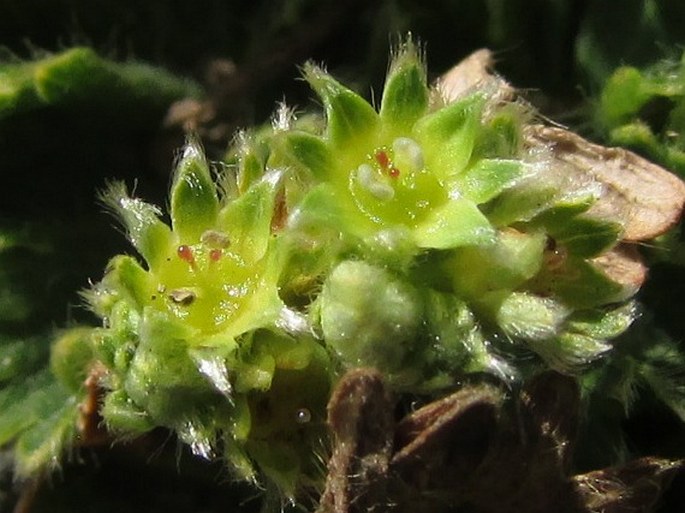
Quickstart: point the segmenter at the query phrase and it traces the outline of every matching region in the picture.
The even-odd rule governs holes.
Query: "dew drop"
[[[309,409],[305,408],[301,408],[296,411],[295,418],[296,422],[300,424],[305,424],[311,421],[311,413]]]

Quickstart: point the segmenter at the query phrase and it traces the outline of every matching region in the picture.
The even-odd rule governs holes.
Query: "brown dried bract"
[[[108,442],[110,438],[106,430],[102,425],[103,420],[99,412],[103,390],[101,384],[101,380],[107,371],[101,363],[96,363],[90,369],[89,373],[84,382],[87,393],[85,398],[79,406],[79,416],[77,421],[78,437],[78,442],[81,447],[89,447],[101,445]]]
[[[328,466],[328,473],[325,490],[321,498],[319,513],[344,513],[373,511],[377,506],[380,512],[387,497],[387,475],[392,446],[392,435],[394,428],[392,413],[392,404],[380,374],[373,369],[356,369],[347,373],[336,386],[328,405],[328,422],[334,436],[334,450]]]
[[[604,194],[592,208],[591,213],[623,222],[624,228],[623,239],[627,241],[647,240],[662,234],[678,222],[685,204],[685,183],[676,176],[657,165],[625,149],[604,147],[590,142],[578,135],[561,128],[541,125],[532,125],[526,128],[525,137],[529,146],[549,148],[553,160],[550,165],[563,166],[567,172],[593,178],[604,186]]]
[[[452,511],[468,511],[472,513],[580,513],[649,511],[684,462],[646,457],[623,465],[571,477],[570,468],[579,416],[580,392],[575,379],[553,372],[540,374],[525,385],[512,408],[505,405],[505,394],[496,387],[485,385],[467,386],[451,395],[428,404],[395,424],[393,418],[394,405],[389,399],[380,375],[372,369],[355,369],[342,377],[329,403],[329,423],[334,435],[334,449],[324,492],[318,512],[323,513],[389,512],[400,513],[446,513]]]

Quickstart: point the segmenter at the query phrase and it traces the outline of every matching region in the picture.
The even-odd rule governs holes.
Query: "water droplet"
[[[301,408],[296,411],[295,418],[297,423],[301,424],[305,424],[311,421],[312,416],[310,410],[306,408]]]

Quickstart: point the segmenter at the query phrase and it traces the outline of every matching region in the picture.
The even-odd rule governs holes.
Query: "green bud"
[[[323,335],[327,343],[348,366],[372,366],[391,374],[400,370],[405,359],[411,350],[420,324],[422,305],[416,291],[408,284],[385,270],[362,262],[346,261],[335,267],[325,283],[319,301],[318,313]]]

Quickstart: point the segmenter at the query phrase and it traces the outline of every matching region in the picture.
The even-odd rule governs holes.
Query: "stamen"
[[[177,249],[177,253],[180,259],[183,260],[192,265],[194,265],[195,261],[192,249],[186,245],[180,245]]]
[[[384,201],[388,201],[394,197],[395,192],[392,186],[377,179],[374,175],[375,174],[373,168],[368,164],[361,164],[357,169],[357,178],[361,186],[378,199]]]
[[[181,288],[173,290],[169,293],[169,299],[175,303],[184,306],[188,306],[193,303],[196,298],[196,294],[192,290],[185,288]]]
[[[230,244],[230,239],[228,235],[220,231],[216,230],[207,230],[203,232],[200,239],[202,243],[215,248],[227,248]]]
[[[407,167],[412,172],[416,172],[422,170],[424,166],[423,152],[419,144],[413,139],[405,137],[399,137],[393,141],[394,161],[395,165],[399,168]]]
[[[221,259],[222,255],[222,250],[220,249],[215,248],[215,249],[210,250],[209,255],[210,260],[214,262],[218,261]]]
[[[383,168],[387,168],[390,164],[390,160],[388,156],[386,151],[382,150],[377,150],[374,155],[376,160],[381,167]]]

